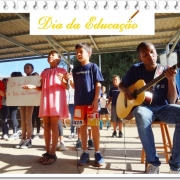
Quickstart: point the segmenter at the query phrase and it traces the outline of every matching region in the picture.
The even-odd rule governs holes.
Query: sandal
[[[42,156],[43,157],[39,158],[38,162],[42,163],[48,159],[49,153],[45,152],[47,153],[42,154]]]
[[[53,163],[57,160],[57,156],[55,155],[53,155],[49,154],[47,159],[45,159],[47,160],[43,162],[43,165],[49,165]],[[52,161],[50,161],[48,160],[52,159]]]

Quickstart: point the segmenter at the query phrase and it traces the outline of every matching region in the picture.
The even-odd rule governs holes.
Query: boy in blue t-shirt
[[[76,127],[80,127],[81,137],[82,142],[83,152],[78,163],[78,165],[86,165],[90,158],[89,153],[87,149],[87,127],[90,126],[92,130],[92,134],[94,143],[95,152],[94,156],[95,158],[95,162],[97,166],[102,166],[104,163],[104,159],[101,155],[99,148],[100,138],[99,125],[98,102],[100,89],[101,87],[101,82],[104,81],[103,77],[98,66],[95,64],[90,62],[89,60],[92,53],[92,49],[90,44],[86,43],[80,43],[75,46],[76,54],[76,56],[78,60],[81,64],[80,66],[76,67],[72,70],[73,79],[74,80],[70,79],[70,85],[75,89],[74,100],[75,105],[74,116],[74,124]]]

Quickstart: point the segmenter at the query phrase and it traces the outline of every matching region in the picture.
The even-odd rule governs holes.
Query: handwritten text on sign
[[[41,92],[33,89],[29,90],[26,90],[22,88],[22,85],[31,84],[38,86],[40,86],[40,77],[38,76],[28,76],[24,77],[12,77],[8,79],[7,87],[6,100],[7,106],[39,106],[40,104],[40,98]]]

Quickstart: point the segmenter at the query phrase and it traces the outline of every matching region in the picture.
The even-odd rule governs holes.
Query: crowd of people
[[[0,83],[0,103],[2,123],[2,139],[8,140],[13,139],[21,139],[19,144],[14,147],[24,149],[32,147],[32,139],[39,139],[40,129],[40,118],[43,119],[44,136],[45,146],[45,151],[38,161],[44,165],[49,165],[55,162],[57,158],[56,154],[56,150],[66,150],[63,135],[63,120],[67,119],[71,119],[70,128],[70,134],[69,138],[74,138],[77,133],[76,150],[82,150],[83,151],[78,162],[79,167],[85,165],[90,161],[90,155],[89,150],[94,150],[94,158],[96,166],[101,166],[105,164],[105,160],[100,150],[100,132],[106,125],[107,131],[112,126],[113,130],[112,137],[123,138],[122,127],[123,118],[117,116],[116,105],[119,94],[123,92],[125,106],[127,106],[127,102],[133,103],[136,99],[138,95],[129,88],[141,79],[147,84],[161,74],[164,73],[164,78],[153,85],[148,89],[153,95],[152,101],[149,105],[144,103],[134,106],[131,112],[136,121],[139,138],[145,151],[148,165],[146,171],[147,174],[158,174],[161,162],[156,151],[151,123],[157,119],[168,124],[175,124],[175,128],[174,132],[172,154],[169,160],[170,173],[180,173],[180,115],[180,107],[177,103],[179,96],[179,88],[176,83],[175,77],[177,72],[175,68],[171,67],[164,67],[157,63],[157,53],[154,45],[148,42],[141,42],[137,48],[137,54],[140,62],[132,65],[125,75],[121,79],[119,75],[112,76],[112,82],[113,86],[109,89],[109,93],[106,95],[106,87],[102,86],[104,79],[99,67],[94,63],[90,62],[90,58],[92,54],[92,48],[90,44],[86,43],[80,43],[75,46],[76,57],[81,64],[68,73],[65,69],[58,67],[61,59],[57,51],[53,51],[49,52],[48,57],[49,68],[44,69],[40,75],[34,71],[33,65],[29,63],[24,65],[24,73],[28,76],[40,76],[41,78],[39,87],[33,84],[26,84],[21,87],[24,89],[34,89],[41,92],[40,102],[39,106],[6,106],[6,91],[8,78],[4,78]],[[13,134],[9,137],[9,125],[8,116],[12,122]],[[18,108],[20,109],[21,125],[19,125],[16,117]],[[22,76],[21,72],[13,72],[10,77],[15,77]],[[67,99],[67,92],[71,90],[74,94]],[[34,131],[36,123],[36,134]],[[58,145],[58,138],[60,142]]]

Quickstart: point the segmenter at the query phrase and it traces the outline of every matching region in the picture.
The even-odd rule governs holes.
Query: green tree
[[[104,85],[109,88],[111,85],[112,87],[112,79],[113,75],[119,75],[121,79],[123,77],[129,68],[133,64],[136,62],[137,62],[137,56],[135,52],[122,52],[120,53],[102,54],[102,62],[101,69],[103,76],[105,80],[103,84]]]

